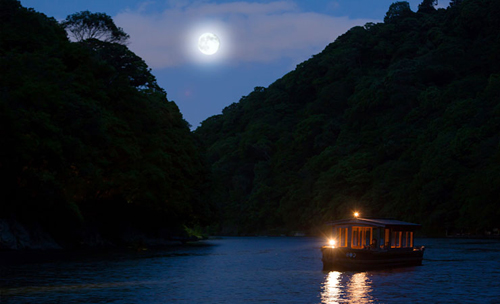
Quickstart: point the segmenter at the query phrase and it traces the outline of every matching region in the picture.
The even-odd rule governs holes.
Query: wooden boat
[[[421,265],[425,248],[424,246],[418,247],[414,247],[414,232],[421,225],[401,221],[393,219],[357,218],[336,221],[328,223],[333,229],[333,239],[330,240],[330,244],[321,248],[322,252],[323,270],[363,270]]]

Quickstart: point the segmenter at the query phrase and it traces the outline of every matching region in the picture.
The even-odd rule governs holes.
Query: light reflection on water
[[[368,278],[365,272],[361,273],[357,273],[353,274],[347,288],[348,297],[350,303],[371,303],[371,297],[370,293],[372,290],[371,286],[371,282]]]
[[[344,303],[347,301],[350,303],[373,303],[372,297],[370,294],[372,290],[371,281],[365,272],[357,273],[346,273],[335,271],[329,272],[323,285],[321,296],[322,303],[327,304],[333,304]]]
[[[341,273],[336,271],[331,271],[328,275],[324,284],[321,296],[322,302],[326,304],[335,304],[339,303],[341,296],[342,292],[342,288],[340,280]]]
[[[18,253],[8,255],[0,252],[0,304],[105,303],[123,304],[128,303],[146,304],[183,303],[309,303],[313,304],[354,303],[477,303],[500,304],[500,241],[434,239],[419,240],[418,244],[427,246],[423,266],[364,272],[322,272],[321,251],[322,239],[310,238],[225,238],[209,241],[205,246],[199,245],[144,252],[86,253],[47,253],[46,258],[39,252],[21,259]]]

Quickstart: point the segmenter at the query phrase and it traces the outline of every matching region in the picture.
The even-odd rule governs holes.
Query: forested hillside
[[[364,216],[395,217],[399,219],[422,223],[426,234],[443,234],[447,231],[478,233],[500,227],[500,0],[453,0],[448,9],[436,9],[431,1],[424,0],[415,13],[406,2],[396,2],[390,6],[383,23],[354,27],[324,49],[267,88],[259,87],[236,103],[224,109],[222,114],[208,118],[195,132],[204,142],[211,167],[213,182],[212,199],[221,211],[221,230],[227,233],[257,233],[273,231],[283,233],[314,228],[329,220],[350,216],[352,209],[360,210]]]
[[[24,226],[23,231],[34,231],[47,233],[63,246],[78,246],[82,241],[98,246],[106,242],[117,244],[125,241],[124,234],[134,235],[143,234],[159,237],[181,236],[184,225],[192,227],[210,218],[210,206],[203,200],[207,171],[204,166],[194,137],[174,102],[167,100],[165,91],[159,87],[145,62],[129,50],[123,42],[128,36],[115,26],[107,15],[84,12],[72,16],[76,18],[100,18],[115,27],[104,40],[93,37],[81,37],[77,42],[70,42],[64,27],[52,18],[23,7],[15,0],[0,0],[0,140],[1,152],[0,163],[1,187],[0,219],[12,224],[9,228]],[[17,249],[16,240],[11,240],[13,244],[1,245]],[[2,235],[8,232],[6,226],[2,226]],[[76,21],[68,18],[69,23]]]

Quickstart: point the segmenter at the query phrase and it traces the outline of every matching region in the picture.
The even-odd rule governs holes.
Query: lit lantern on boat
[[[332,239],[329,240],[329,245],[333,248],[334,248],[336,244],[336,240]]]
[[[359,216],[359,212],[354,212],[354,217],[358,218]]]

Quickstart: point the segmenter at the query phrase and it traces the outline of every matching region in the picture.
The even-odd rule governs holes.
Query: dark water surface
[[[99,253],[48,253],[40,255],[22,254],[0,253],[0,304],[19,303],[500,303],[500,242],[495,240],[419,239],[414,243],[427,246],[423,266],[381,271],[357,272],[323,272],[320,248],[324,240],[316,238],[288,238],[263,237],[259,238],[226,238],[211,240],[191,246],[152,251]]]

